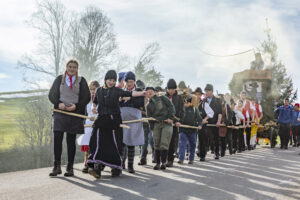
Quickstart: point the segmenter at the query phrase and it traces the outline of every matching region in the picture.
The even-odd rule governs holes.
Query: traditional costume
[[[64,132],[67,132],[68,163],[67,167],[67,171],[64,176],[73,176],[73,166],[76,149],[76,134],[83,134],[84,132],[83,119],[78,117],[62,114],[63,113],[53,112],[53,119],[52,128],[54,135],[54,167],[52,173],[50,173],[50,176],[56,176],[61,173],[61,162],[62,144]],[[59,103],[64,103],[67,107],[72,103],[76,105],[76,109],[72,113],[85,114],[85,108],[88,103],[90,99],[90,94],[87,82],[83,77],[69,76],[66,72],[65,76],[61,75],[56,78],[49,92],[49,99],[54,106],[55,110],[59,108]]]
[[[123,90],[117,87],[113,87],[109,88],[106,86],[97,89],[93,103],[98,106],[98,117],[95,121],[89,146],[89,157],[88,161],[89,169],[89,174],[100,179],[102,167],[107,166],[112,168],[112,176],[118,176],[121,174],[122,166],[122,159],[123,137],[123,131],[120,125],[122,122],[119,104],[119,97],[132,97],[132,92]],[[117,73],[113,70],[109,70],[105,76],[105,81],[109,79],[117,80]]]
[[[144,136],[143,123],[141,122],[137,122],[135,123],[131,123],[127,125],[131,128],[129,129],[123,129],[123,142],[126,146],[127,148],[128,154],[123,157],[123,169],[125,165],[125,162],[127,155],[128,157],[128,172],[133,173],[135,172],[133,167],[134,161],[135,150],[135,146],[143,145],[144,143]],[[125,100],[121,101],[120,105],[121,107],[121,116],[123,121],[126,121],[142,119],[142,114],[141,110],[144,106],[144,98],[143,96],[141,97],[133,97],[132,96],[130,100]],[[129,80],[134,80],[135,82],[135,76],[133,72],[127,72],[125,75],[125,83]],[[130,90],[127,88],[123,89],[126,91],[135,91],[136,89],[135,87]]]

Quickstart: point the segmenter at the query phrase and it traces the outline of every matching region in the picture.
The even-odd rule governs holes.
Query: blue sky
[[[228,92],[228,85],[233,73],[248,68],[250,63],[254,58],[253,52],[239,56],[226,58],[216,58],[205,55],[199,50],[204,50],[216,54],[225,55],[239,52],[258,47],[265,37],[264,31],[266,18],[268,18],[270,28],[277,42],[279,57],[286,66],[288,74],[292,76],[296,88],[300,86],[300,69],[298,65],[300,58],[299,54],[300,50],[300,0],[279,1],[259,0],[250,1],[234,0],[228,1],[194,0],[181,1],[177,0],[133,0],[129,1],[105,0],[62,0],[68,9],[74,11],[81,11],[85,6],[95,5],[102,9],[112,21],[119,45],[120,51],[129,55],[133,60],[137,58],[147,43],[158,42],[162,48],[155,67],[165,76],[165,84],[169,77],[178,81],[183,80],[193,88],[199,86],[203,88],[206,83],[212,83],[219,92]],[[24,54],[31,53],[37,43],[36,33],[24,23],[35,9],[35,0],[23,0],[21,8],[18,0],[2,0],[0,4],[1,9],[0,24],[0,91],[16,91],[28,88],[22,81],[22,72],[14,68],[17,62]]]

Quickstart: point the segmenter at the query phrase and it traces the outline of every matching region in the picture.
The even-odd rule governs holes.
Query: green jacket
[[[179,122],[185,125],[196,126],[202,126],[202,118],[198,109],[199,108],[195,108],[192,106],[188,106],[190,107],[185,107],[185,114],[184,118]],[[196,129],[184,128],[180,128],[180,132],[187,133],[197,133],[197,131]]]
[[[158,120],[159,121],[163,121],[169,119],[174,119],[175,111],[174,105],[171,102],[167,97],[163,96],[159,96],[155,95],[149,101],[149,102],[146,107],[147,117],[152,117]]]

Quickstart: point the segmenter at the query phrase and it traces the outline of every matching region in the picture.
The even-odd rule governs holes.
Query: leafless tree
[[[117,47],[115,36],[113,32],[113,26],[109,18],[99,9],[95,7],[87,7],[85,11],[78,16],[74,18],[71,24],[69,34],[69,39],[67,47],[70,55],[76,58],[80,61],[80,73],[88,80],[101,78],[103,76],[102,72],[112,65],[113,61],[114,52]]]
[[[26,71],[30,71],[42,73],[42,74],[52,78],[58,76],[61,71],[63,57],[64,55],[63,48],[66,38],[69,24],[68,19],[68,15],[65,6],[58,0],[50,1],[52,0],[45,0],[37,2],[37,10],[32,14],[28,24],[38,32],[39,38],[39,45],[35,52],[31,55],[24,55],[20,61],[18,62],[18,66]]]
[[[20,132],[23,134],[23,137],[20,137],[17,141],[19,145],[21,144],[25,146],[30,146],[35,155],[36,167],[40,167],[40,161],[42,156],[47,156],[50,163],[51,159],[51,154],[42,154],[41,149],[46,147],[50,147],[49,148],[48,152],[50,152],[51,146],[51,113],[50,108],[51,106],[46,96],[40,96],[24,105],[21,115],[16,118]]]

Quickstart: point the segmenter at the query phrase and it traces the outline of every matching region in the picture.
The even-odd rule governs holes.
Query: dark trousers
[[[245,147],[244,140],[244,129],[242,128],[238,130],[238,135],[237,139],[238,147],[238,151],[242,151]]]
[[[300,142],[300,126],[292,126],[293,140],[295,145],[299,144]]]
[[[61,161],[62,148],[62,144],[63,140],[64,132],[56,131],[54,131],[54,160],[57,161]],[[67,138],[66,136],[67,144],[68,162],[71,163],[75,162],[74,161],[76,150],[76,134],[67,133]]]
[[[152,155],[154,155],[154,143],[152,135],[152,131],[151,133],[150,128],[148,122],[146,125],[144,122],[143,126],[144,132],[144,145],[142,145],[141,158],[146,158],[148,153],[148,144],[150,144],[152,151]]]
[[[178,144],[178,129],[177,127],[173,127],[173,132],[171,140],[168,151],[168,162],[173,162],[175,157],[175,153],[177,152]]]
[[[214,144],[212,148],[211,146],[212,150],[214,150],[215,155],[218,155],[218,157],[220,153],[219,150],[219,128],[217,127],[207,127],[207,133],[208,135],[212,140]]]
[[[232,130],[231,128],[227,128],[227,132],[225,137],[221,137],[221,155],[225,155],[227,144],[228,146],[230,155],[231,153],[232,155]]]
[[[208,140],[207,131],[207,127],[204,125],[200,131],[198,131],[198,151],[200,158],[205,158],[207,153],[208,147]]]
[[[251,133],[251,127],[247,127],[246,130],[246,141],[247,143],[246,144],[248,149],[250,149],[250,145]]]
[[[233,129],[232,132],[232,147],[235,152],[238,148],[238,138],[239,130],[235,129]]]
[[[281,147],[288,147],[288,145],[290,134],[290,128],[289,124],[280,124],[279,130],[279,134],[281,143]]]

